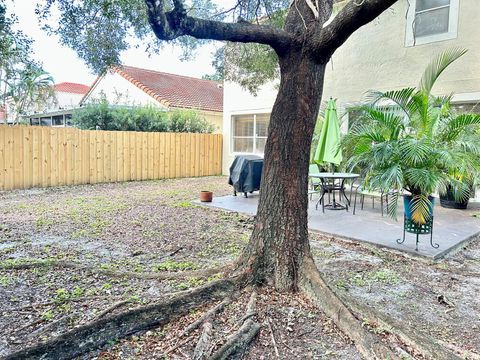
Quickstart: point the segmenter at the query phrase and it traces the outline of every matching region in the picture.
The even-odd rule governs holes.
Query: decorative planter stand
[[[433,220],[434,222],[433,215],[426,223],[421,225],[416,223],[411,219],[408,219],[404,214],[404,224],[403,239],[397,239],[397,244],[404,244],[406,237],[405,238],[406,232],[416,234],[416,246],[415,251],[418,251],[419,235],[425,235],[430,234],[430,245],[435,249],[439,248],[439,244],[433,242]]]

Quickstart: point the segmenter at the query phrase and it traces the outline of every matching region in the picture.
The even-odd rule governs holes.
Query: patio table
[[[316,209],[318,209],[318,204],[322,201],[322,210],[324,213],[324,208],[332,210],[344,210],[344,209],[348,211],[348,207],[351,203],[345,193],[345,188],[344,184],[346,180],[353,180],[359,177],[360,175],[355,173],[327,172],[321,172],[319,173],[309,174],[309,177],[321,179],[322,187],[321,195],[319,199],[316,204]],[[333,201],[325,206],[324,195],[331,190],[333,194]],[[346,204],[344,205],[336,201],[335,196],[335,191],[338,190],[340,194],[340,201],[342,196],[346,199]],[[339,185],[335,185],[335,179],[340,181]]]

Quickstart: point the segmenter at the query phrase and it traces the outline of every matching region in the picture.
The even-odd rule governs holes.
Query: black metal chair
[[[386,204],[386,209],[388,214],[389,206],[389,196],[394,195],[396,191],[385,191],[381,189],[373,189],[364,187],[364,181],[360,179],[360,181],[351,185],[350,200],[354,191],[354,195],[353,216],[356,212],[356,208],[357,196],[360,195],[361,210],[363,210],[364,206],[365,196],[370,196],[372,199],[372,208],[376,207],[375,206],[375,200],[376,198],[380,199],[381,215],[383,218],[384,214],[384,204]]]

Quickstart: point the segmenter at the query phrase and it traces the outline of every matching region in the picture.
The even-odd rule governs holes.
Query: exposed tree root
[[[209,310],[198,319],[188,326],[183,332],[181,336],[185,336],[190,334],[191,332],[195,330],[200,326],[206,321],[212,318],[217,314],[222,311],[223,311],[224,307],[232,302],[231,297],[227,297],[220,303],[215,306]]]
[[[84,271],[89,271],[115,277],[151,280],[178,280],[192,277],[201,278],[207,278],[217,274],[226,272],[234,269],[234,263],[223,265],[218,267],[203,269],[187,271],[171,272],[167,271],[163,272],[144,272],[122,271],[118,271],[110,269],[96,268],[85,266],[75,262],[60,260],[46,260],[44,261],[21,262],[17,263],[0,264],[0,270],[24,270],[38,268],[69,268]]]
[[[320,307],[325,314],[332,319],[342,332],[343,332],[353,340],[358,351],[367,359],[377,359],[381,360],[388,359],[401,359],[398,355],[383,343],[375,336],[366,330],[348,308],[334,292],[330,289],[321,276],[312,258],[308,255],[304,260],[300,281],[300,287],[314,302],[318,303]]]
[[[138,272],[120,271],[116,271],[108,269],[96,269],[97,272],[107,275],[117,277],[122,277],[138,279],[153,280],[176,280],[188,278],[192,277],[199,278],[207,278],[217,274],[227,272],[228,270],[232,270],[232,264],[229,264],[218,267],[188,271],[170,272],[167,271],[163,272],[143,272],[145,273]]]
[[[206,359],[211,340],[213,327],[211,321],[206,321],[203,326],[203,330],[201,335],[194,350],[193,359],[194,360],[202,360]]]
[[[95,318],[95,319],[99,319],[118,308],[128,304],[131,303],[131,300],[121,300],[123,301],[118,301],[99,313]]]
[[[256,315],[255,309],[256,299],[256,291],[253,291],[247,306],[247,315],[251,314],[247,317],[243,317],[239,330],[228,338],[224,345],[221,346],[208,360],[224,360],[237,353],[246,351],[249,344],[258,333],[261,327],[259,323],[255,322],[251,317]]]
[[[430,337],[411,327],[407,327],[401,322],[393,318],[384,315],[365,305],[353,299],[340,298],[330,289],[321,276],[316,267],[312,258],[306,258],[304,265],[304,270],[301,287],[321,308],[336,324],[339,328],[353,340],[359,352],[369,359],[384,359],[389,357],[396,359],[400,357],[395,354],[375,337],[364,329],[349,309],[359,314],[359,318],[366,318],[387,328],[405,344],[424,356],[425,358],[433,360],[460,360],[461,358]],[[396,352],[404,358],[403,350],[397,347]]]
[[[207,322],[215,316],[219,312],[223,311],[224,307],[231,302],[231,297],[227,296],[223,301],[212,308],[205,313],[199,318],[191,324],[180,334],[179,339],[183,337],[188,335],[199,327],[204,323]],[[191,336],[186,339],[182,341],[178,340],[175,345],[174,345],[168,349],[163,353],[163,357],[168,357],[166,356],[179,348],[183,346],[192,340]]]
[[[420,353],[428,359],[435,360],[459,360],[463,358],[456,355],[440,343],[431,337],[412,327],[407,326],[403,323],[392,317],[387,316],[375,311],[353,299],[343,299],[351,307],[353,311],[361,315],[362,318],[366,318],[389,329],[391,333],[399,337],[400,340]]]
[[[102,346],[113,339],[123,338],[142,331],[166,324],[172,317],[183,315],[195,308],[202,306],[211,301],[223,299],[237,289],[243,280],[242,276],[228,279],[222,279],[208,284],[202,287],[188,291],[152,305],[145,306],[103,318],[70,331],[58,337],[12,354],[6,357],[7,360],[20,359],[25,360],[32,359],[70,359]]]
[[[67,324],[73,317],[72,315],[66,315],[62,317],[61,318],[51,322],[28,334],[28,337],[37,337],[63,324]]]
[[[88,296],[86,297],[78,297],[63,299],[61,302],[57,301],[51,301],[39,303],[35,303],[15,308],[10,308],[3,311],[10,312],[18,312],[30,309],[34,309],[36,308],[49,306],[60,305],[64,303],[75,302],[82,302],[90,300],[109,300],[122,299],[118,296]]]
[[[218,349],[208,360],[223,360],[228,359],[230,355],[237,353],[241,351],[245,351],[248,345],[257,334],[262,326],[251,319],[246,320],[237,332],[232,335],[223,346]]]
[[[60,260],[36,260],[38,261],[24,262],[18,262],[4,263],[0,264],[0,270],[25,270],[39,268],[78,268],[82,266],[77,263],[68,261]]]
[[[273,331],[271,324],[271,320],[269,317],[267,321],[268,326],[271,336],[272,343],[274,347],[275,353],[277,359],[280,359],[280,356],[278,348]]]

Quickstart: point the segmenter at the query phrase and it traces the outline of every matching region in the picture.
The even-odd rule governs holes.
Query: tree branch
[[[187,35],[199,39],[206,39],[247,43],[251,42],[269,45],[277,51],[284,49],[292,43],[293,37],[284,30],[268,25],[262,25],[242,22],[238,23],[225,23],[218,21],[201,19],[188,16],[183,5],[183,1],[179,0],[174,1],[175,6],[173,10],[165,12],[164,0],[144,0],[147,6],[149,22],[156,36],[161,40],[172,40],[181,36]]]
[[[399,0],[351,0],[337,15],[329,25],[320,30],[319,36],[313,40],[314,53],[318,59],[328,61],[333,53],[357,30],[370,22]]]

